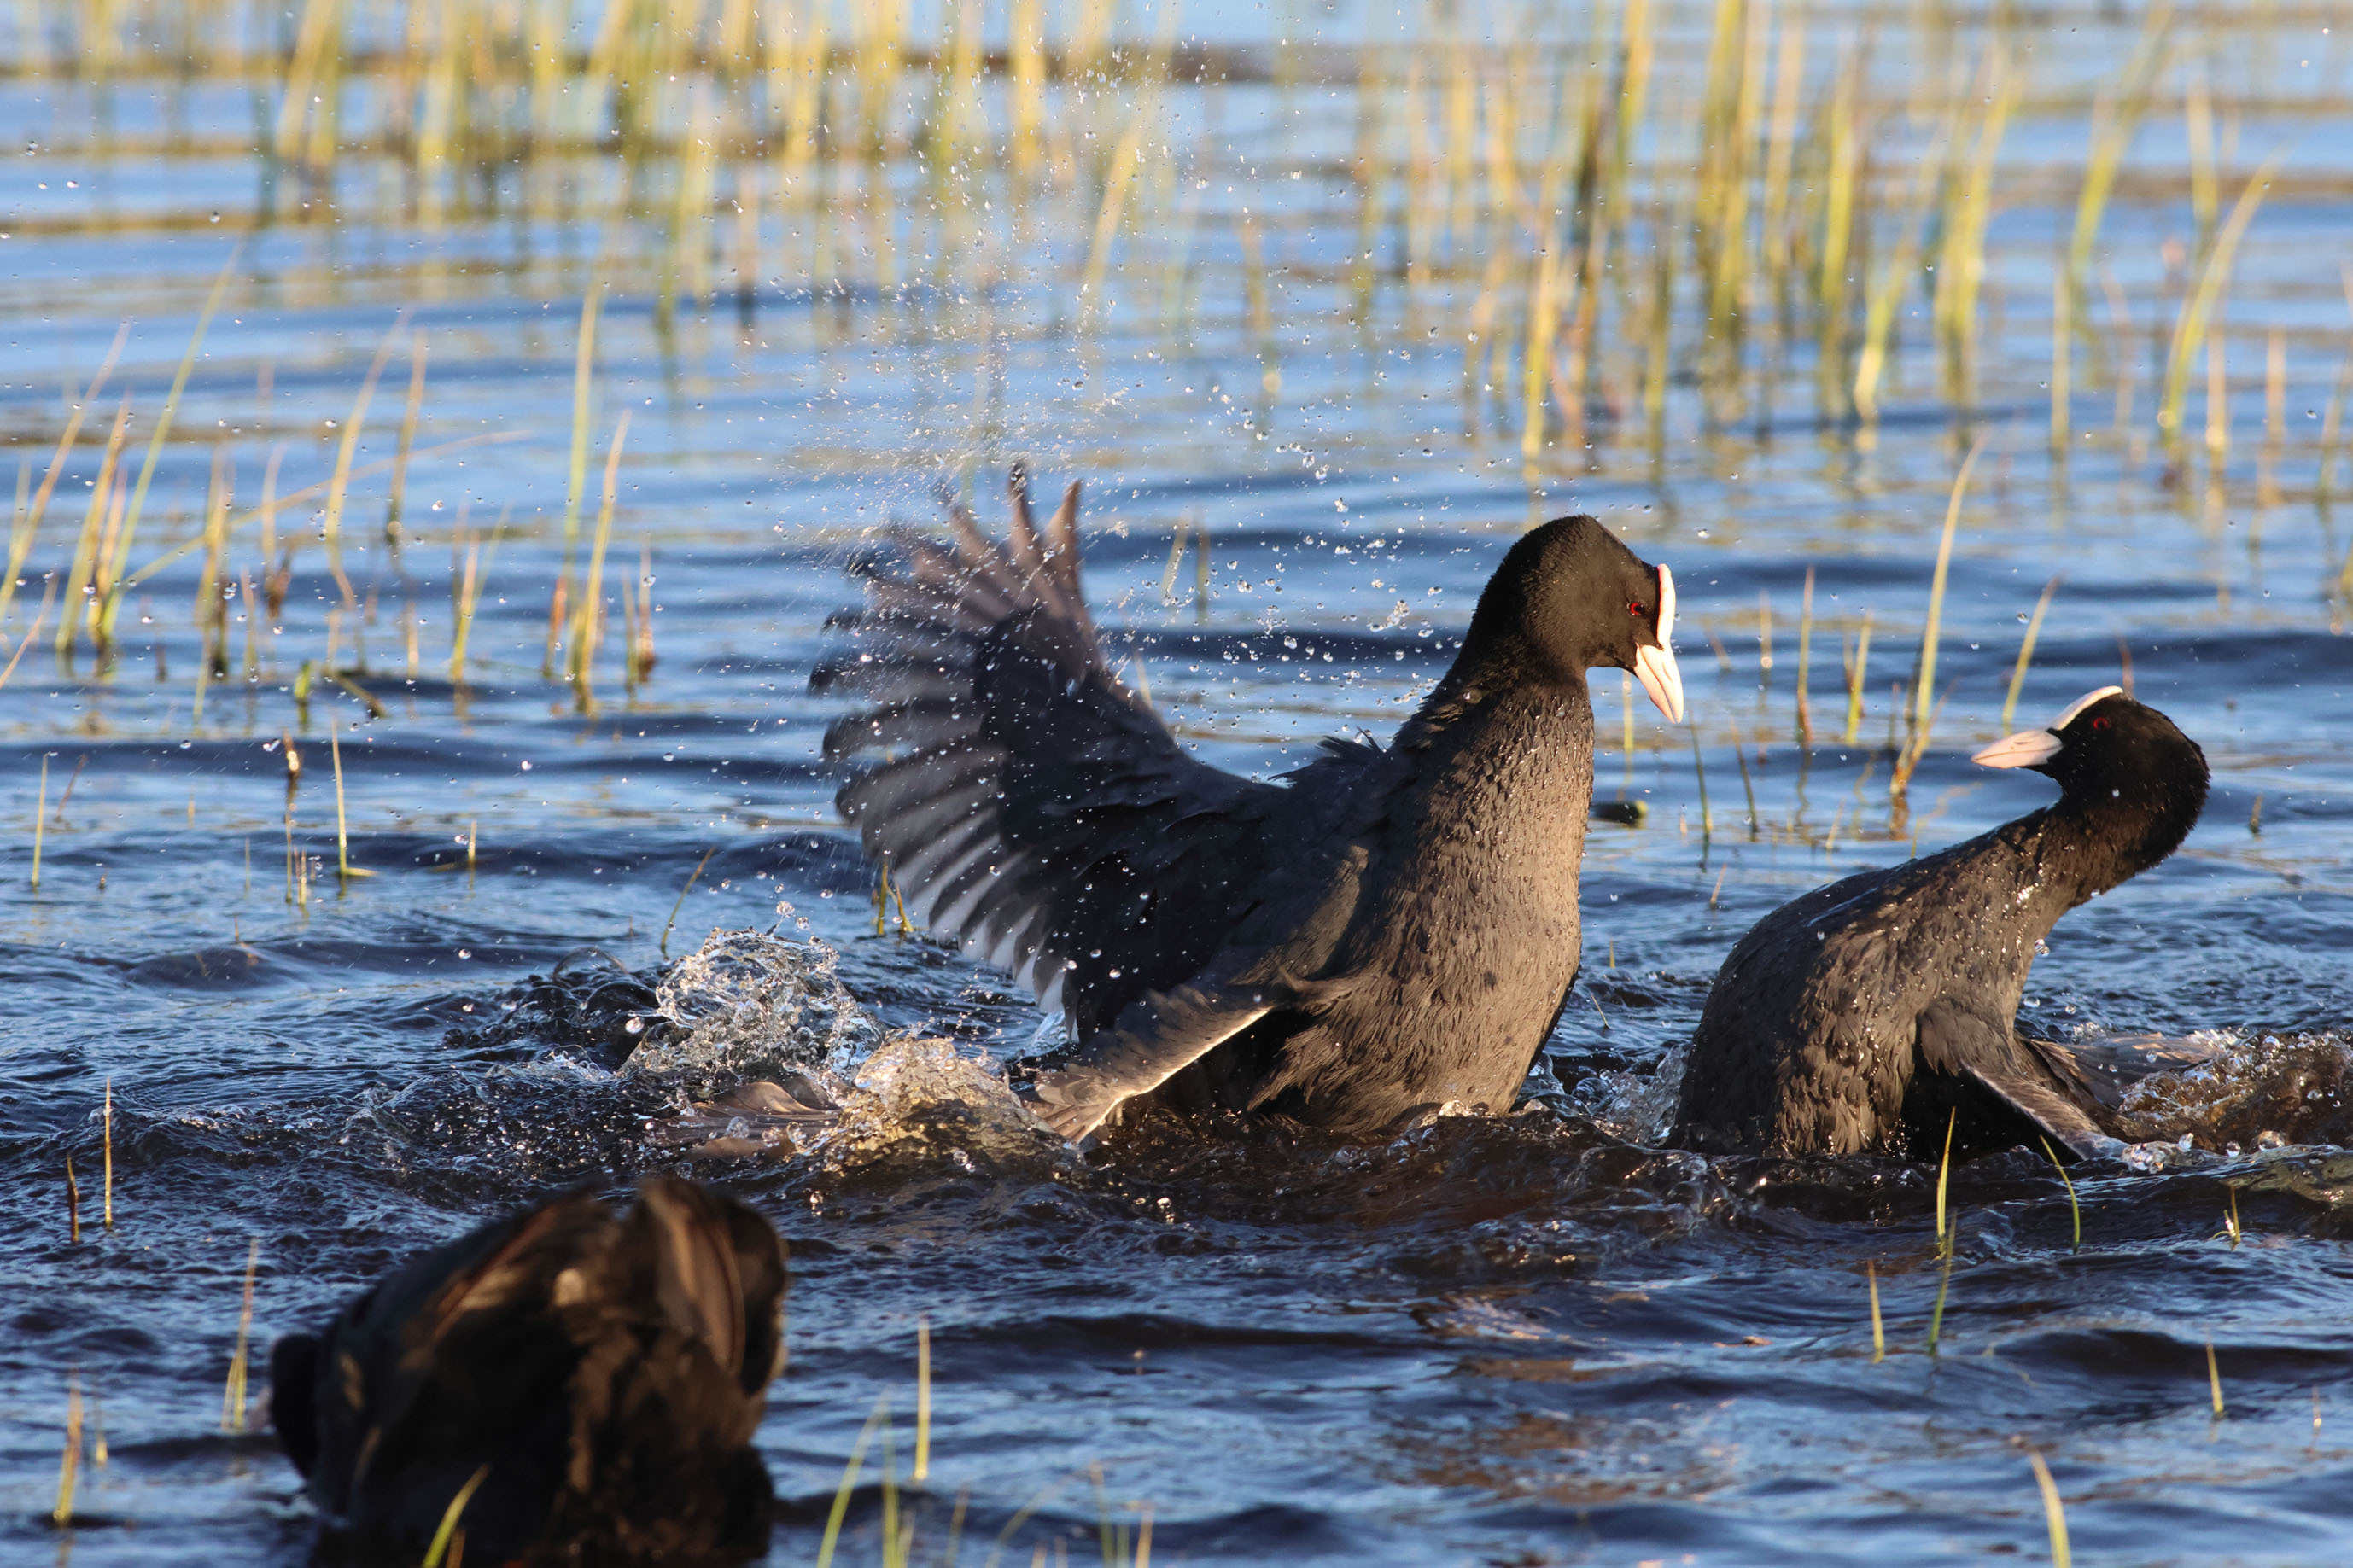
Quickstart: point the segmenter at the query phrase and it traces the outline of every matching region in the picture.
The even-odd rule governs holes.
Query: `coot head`
[[[2203,806],[2210,773],[2201,750],[2162,713],[2125,695],[2120,688],[2110,686],[2093,690],[2069,706],[2048,729],[2017,731],[1974,755],[1981,765],[2026,768],[2045,773],[2061,784],[2062,805],[2117,821],[2137,820],[2156,841],[2135,846],[2142,857],[2161,858],[2178,845]]]
[[[1669,720],[1680,720],[1683,709],[1680,677],[1671,647],[1676,597],[1670,570],[1644,563],[1590,515],[1553,520],[1526,533],[1514,545],[1481,595],[1463,645],[1466,663],[1495,658],[1532,667],[1531,673],[1564,682],[1581,679],[1591,668],[1615,668],[1631,671]]]

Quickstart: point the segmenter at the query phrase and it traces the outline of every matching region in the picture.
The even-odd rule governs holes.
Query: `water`
[[[2316,1563],[2353,1549],[2342,1203],[2353,1160],[2333,1144],[2261,1145],[2303,1106],[2301,1136],[2337,1137],[2353,933],[2343,533],[2323,495],[2320,441],[2344,344],[2337,259],[2353,243],[2345,28],[2223,19],[2214,84],[2223,211],[2291,130],[2288,169],[2238,258],[2227,330],[2232,445],[2209,465],[2201,356],[2188,400],[2189,458],[2172,470],[2149,431],[2182,274],[2166,255],[2198,241],[2178,71],[2140,138],[2102,235],[2129,350],[2134,405],[2079,347],[2070,461],[2047,458],[2051,253],[2069,226],[2092,90],[2129,56],[2139,17],[2070,14],[2030,34],[2033,84],[1998,163],[1974,420],[1943,394],[1925,296],[1907,292],[1880,426],[1817,424],[1811,337],[1750,348],[1735,412],[1695,353],[1678,358],[1661,441],[1644,437],[1639,346],[1606,333],[1589,465],[1554,451],[1524,475],[1516,359],[1467,412],[1460,398],[1486,231],[1440,222],[1440,262],[1425,281],[1383,265],[1369,317],[1353,321],[1357,214],[1347,174],[1356,107],[1307,69],[1171,95],[1166,163],[1145,163],[1100,319],[1080,321],[1099,184],[1006,218],[1001,170],[942,216],[910,154],[893,283],[846,197],[832,237],[769,203],[747,315],[734,282],[727,166],[684,261],[663,237],[675,177],[628,223],[602,218],[617,164],[590,155],[442,172],[413,200],[398,157],[351,152],[308,187],[252,153],[245,78],[18,76],[0,94],[29,147],[16,165],[0,424],[39,483],[65,416],[126,313],[136,321],[111,385],[95,399],[4,628],[23,637],[48,575],[68,570],[108,426],[135,388],[126,462],[141,461],[161,403],[216,273],[233,279],[161,451],[133,566],[200,531],[215,448],[233,463],[238,515],[329,477],[361,380],[406,310],[366,416],[342,538],[350,608],[317,540],[320,498],[276,521],[307,541],[245,679],[245,599],[196,717],[200,550],[125,594],[111,672],[60,672],[53,611],[0,695],[0,1541],[11,1561],[296,1563],[310,1518],[267,1434],[221,1431],[248,1238],[259,1238],[255,1336],[311,1323],[395,1258],[556,1185],[621,1181],[714,1137],[761,1146],[695,1169],[750,1194],[791,1246],[790,1365],[760,1445],[786,1506],[772,1561],[812,1558],[842,1468],[879,1397],[902,1481],[926,1316],[937,1380],[922,1542],[967,1493],[963,1551],[1091,1552],[1149,1506],[1155,1558],[1424,1563],[1913,1563],[2046,1552],[2026,1449],[2047,1458],[2083,1561]],[[848,590],[837,568],[861,529],[938,518],[937,488],[968,486],[992,526],[1004,465],[1087,487],[1088,584],[1098,614],[1202,755],[1271,773],[1335,729],[1386,732],[1440,668],[1493,562],[1529,517],[1592,509],[1676,571],[1694,741],[1598,677],[1599,799],[1640,801],[1638,826],[1597,825],[1587,851],[1585,978],[1519,1116],[1446,1120],[1388,1145],[1335,1147],[1263,1128],[1205,1145],[1163,1132],[1084,1162],[1038,1143],[992,1095],[985,1065],[1027,1048],[1039,1017],[1006,980],[922,940],[874,934],[870,880],[836,826],[805,681]],[[1650,1077],[1695,1023],[1709,976],[1754,918],[1819,882],[2022,813],[2048,797],[1965,761],[1999,728],[2023,617],[2063,573],[2019,702],[2021,724],[2121,677],[2204,745],[2216,774],[2203,825],[2168,864],[2068,917],[2030,985],[2030,1019],[2061,1034],[2201,1031],[2229,1047],[2204,1076],[2151,1088],[2189,1148],[2079,1177],[2083,1245],[2045,1163],[2016,1153],[1954,1173],[1946,1282],[1935,1242],[1935,1171],[1694,1158],[1646,1142]],[[542,673],[570,468],[579,301],[600,264],[609,281],[579,515],[593,538],[608,437],[629,413],[605,583],[609,598],[650,549],[657,665],[633,694],[615,609],[585,708]],[[1890,802],[1891,682],[1909,678],[1960,454],[1987,441],[1963,511],[1943,619],[1941,707],[1907,802]],[[832,979],[790,965],[752,1017],[649,994],[712,932],[772,930],[837,954]],[[1891,32],[1874,59],[1892,146],[1929,141],[1905,83],[1936,83],[1940,34]],[[849,1099],[849,1133],[744,1115],[723,1098],[744,1072]],[[1706,16],[1673,9],[1654,134],[1664,156],[1696,102]],[[47,1525],[71,1379],[104,1430],[69,1532]],[[449,679],[453,535],[483,542],[484,585],[462,689]],[[430,344],[396,552],[384,541],[413,338]],[[1814,744],[1793,739],[1800,593],[1813,569]],[[1873,616],[1864,714],[1846,744],[1840,646]],[[104,1086],[114,1089],[115,1229],[98,1223]],[[877,1556],[873,1451],[843,1549]],[[1172,536],[1197,518],[1210,530],[1206,603],[1188,551],[1169,578]],[[2280,440],[2266,437],[2270,329],[2282,328]],[[269,565],[242,522],[227,579]],[[1314,33],[1319,47],[1379,30],[1345,16]],[[303,763],[290,824],[282,736]],[[1772,668],[1760,671],[1759,599],[1770,601]],[[1889,1353],[1873,1361],[1868,1267]]]

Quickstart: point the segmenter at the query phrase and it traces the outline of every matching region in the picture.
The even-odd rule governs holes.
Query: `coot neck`
[[[1492,728],[1500,720],[1537,709],[1583,710],[1589,729],[1590,710],[1581,668],[1565,679],[1517,636],[1493,636],[1468,642],[1457,659],[1396,736],[1395,748],[1403,752],[1451,749]]]
[[[2044,880],[2068,895],[2067,909],[2107,891],[2162,861],[2184,840],[2202,807],[2206,788],[2201,779],[2192,787],[2133,787],[2116,794],[2105,788],[2072,791],[2042,813],[2039,837]]]

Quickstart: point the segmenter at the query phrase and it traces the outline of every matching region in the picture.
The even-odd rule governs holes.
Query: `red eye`
[[[2095,730],[2106,730],[2109,726],[2109,720],[2105,717],[2094,717],[2092,721],[2092,728]]]
[[[1636,618],[1641,618],[1646,613],[1645,607],[1640,601],[1630,601],[1629,605],[1630,614]]]

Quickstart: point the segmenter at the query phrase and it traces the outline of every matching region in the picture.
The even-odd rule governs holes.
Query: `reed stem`
[[[716,852],[717,845],[706,850],[682,887],[664,928],[659,950],[663,958],[667,956],[667,943],[685,899],[698,879],[708,862]]]
[[[2028,1455],[2042,1500],[2053,1568],[2072,1568],[2070,1544],[2063,1501],[2051,1472],[2040,1454],[2029,1447]]]
[[[1796,721],[1800,746],[1810,750],[1814,742],[1809,699],[1815,567],[1809,565],[1802,592],[1795,697]]]
[[[2071,1251],[2080,1251],[2082,1230],[2082,1222],[2079,1198],[2065,1166],[2058,1159],[2048,1140],[2046,1136],[2041,1140],[2047,1156],[2051,1160],[2059,1174],[2070,1203],[2073,1231]]]
[[[2250,178],[2209,250],[2195,288],[2186,292],[2173,330],[2158,418],[2159,432],[2170,448],[2179,440],[2191,364],[2203,342],[2232,267],[2236,250],[2251,223],[2287,149],[2276,149]]]
[[[932,1404],[931,1359],[931,1338],[927,1317],[918,1317],[918,1381],[915,1448],[910,1481],[919,1484],[927,1479],[929,1469],[930,1430]]]
[[[2005,699],[2000,727],[2005,734],[2010,732],[2014,719],[2014,713],[2044,616],[2063,574],[2055,574],[2046,584],[2031,616]]]
[[[69,1373],[66,1431],[56,1498],[49,1516],[53,1525],[62,1530],[73,1522],[75,1500],[83,1441],[84,1412],[78,1372]]]
[[[1936,1237],[1939,1249],[1949,1255],[1951,1245],[1947,1224],[1947,1197],[1953,1141],[1957,1124],[1957,1107],[1948,1112],[1948,1124],[1937,1181],[1936,1205]]]
[[[1873,1349],[1871,1360],[1873,1364],[1883,1363],[1885,1356],[1885,1340],[1879,1291],[1873,1261],[1866,1260],[1866,1267]]]
[[[259,1247],[259,1237],[249,1238],[248,1261],[244,1279],[240,1314],[233,1357],[224,1392],[220,1430],[232,1434],[242,1434],[247,1427],[248,1376],[250,1335]]]
[[[48,754],[45,752],[40,758],[40,782],[37,800],[30,879],[30,888],[37,893],[40,884],[40,868],[45,824],[47,816],[46,789],[48,768]]]
[[[1925,752],[1931,725],[1935,672],[1952,549],[1963,500],[1971,473],[1989,439],[1982,432],[1971,446],[1952,487],[1933,575],[1927,617],[1922,641],[1918,677],[1914,690],[1915,748]]]

